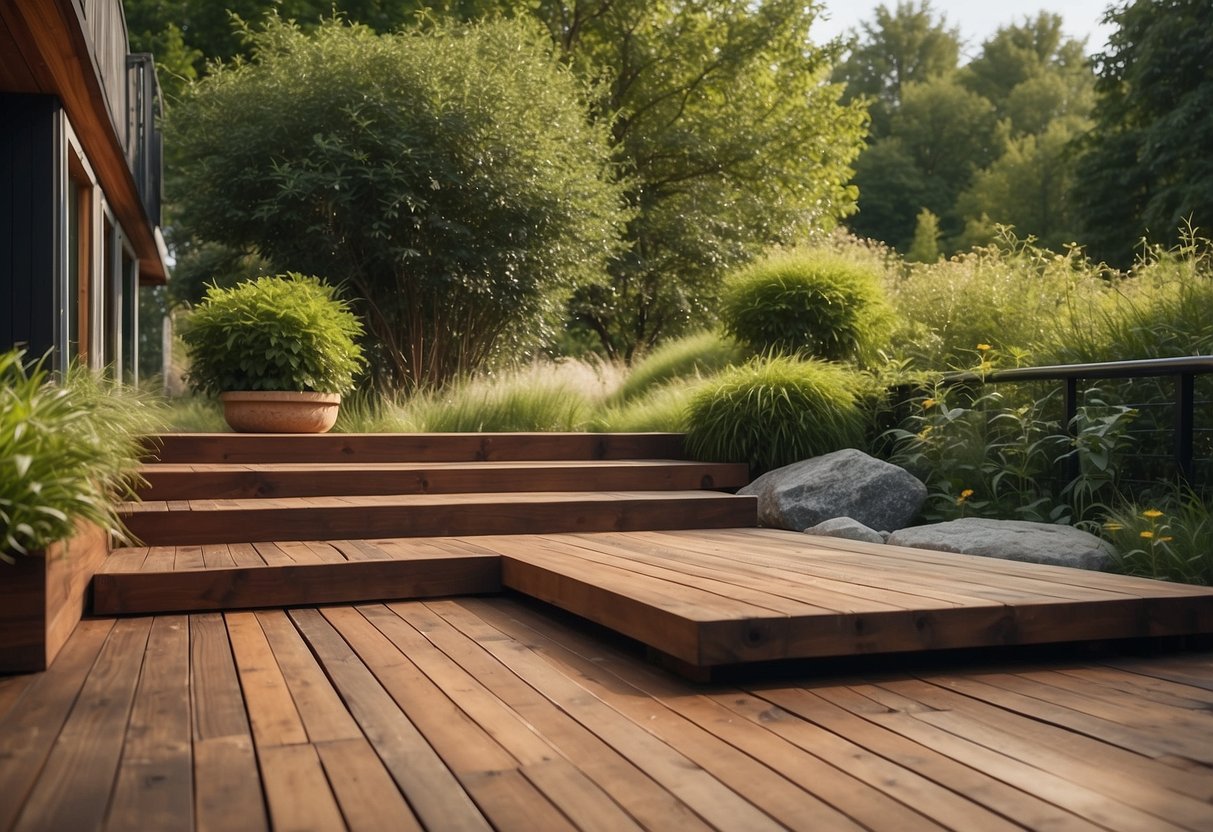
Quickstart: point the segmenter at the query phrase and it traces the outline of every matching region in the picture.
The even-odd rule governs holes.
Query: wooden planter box
[[[81,618],[89,601],[90,581],[108,554],[109,542],[108,534],[94,525],[80,523],[72,539],[53,544],[44,551],[28,557],[18,557],[15,566],[0,562],[0,672],[30,672],[46,670]]]

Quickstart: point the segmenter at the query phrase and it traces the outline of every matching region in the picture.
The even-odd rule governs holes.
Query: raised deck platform
[[[764,529],[742,529],[488,536],[214,546],[157,547],[119,552],[93,580],[98,613],[171,612],[490,592],[499,587],[516,590],[618,631],[694,668],[760,661],[988,646],[1213,633],[1213,589],[1077,570],[846,541]]]

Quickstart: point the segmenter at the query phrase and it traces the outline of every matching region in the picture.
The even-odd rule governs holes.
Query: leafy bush
[[[85,369],[72,370],[64,383],[53,383],[40,362],[27,369],[18,350],[0,354],[0,559],[11,563],[13,555],[27,554],[73,535],[76,520],[91,521],[120,538],[125,534],[115,511],[115,502],[131,498],[137,477],[140,436],[159,427],[159,409],[148,399],[98,379]]]
[[[608,149],[608,120],[592,124],[583,105],[586,89],[553,55],[551,43],[534,22],[498,19],[467,26],[434,21],[423,30],[381,35],[331,19],[309,34],[273,17],[252,39],[254,59],[217,68],[171,109],[165,130],[178,158],[175,194],[183,227],[199,237],[259,252],[280,269],[322,274],[351,288],[374,339],[373,374],[382,388],[438,383],[478,369],[505,348],[542,342],[569,292],[581,284],[602,279],[627,217]]]
[[[689,379],[711,375],[730,365],[740,362],[744,354],[735,342],[709,330],[667,342],[653,351],[633,367],[613,397],[615,401],[630,401],[646,394],[656,387],[677,379]]]
[[[743,366],[732,368],[705,382],[693,397],[688,416],[687,448],[694,457],[706,460],[748,462],[755,473],[848,447],[863,447],[865,416],[856,401],[861,382],[852,371],[822,361],[776,357],[755,360]]]
[[[361,349],[354,339],[362,334],[362,327],[345,302],[336,298],[334,288],[313,277],[291,274],[284,277],[263,277],[225,289],[211,287],[202,303],[187,317],[181,332],[192,364],[187,377],[192,387],[202,393],[247,390],[306,391],[344,394],[353,389],[353,377],[363,364]]]
[[[1101,501],[1115,495],[1122,462],[1130,450],[1127,430],[1136,413],[1128,407],[1105,403],[1097,389],[1085,391],[1070,435],[1062,425],[1058,391],[1036,398],[1004,394],[1001,389],[977,393],[938,384],[928,395],[917,398],[902,426],[888,432],[896,444],[890,460],[915,474],[927,485],[929,494],[922,518],[933,523],[966,516],[1073,523],[1088,519]],[[1074,455],[1078,462],[1078,475],[1068,479],[1065,464]]]
[[[1171,485],[1156,502],[1149,503],[1133,500],[1122,501],[1107,511],[1099,531],[1113,544],[1117,552],[1114,563],[1118,571],[1150,578],[1213,586],[1213,509],[1202,495],[1186,487]]]
[[[721,300],[721,315],[725,331],[760,353],[777,352],[835,360],[872,359],[887,333],[892,319],[883,293],[882,274],[868,264],[820,248],[775,254],[728,277]]]

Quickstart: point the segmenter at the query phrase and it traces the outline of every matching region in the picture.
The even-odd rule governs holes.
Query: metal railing
[[[1064,381],[1064,395],[1065,425],[1072,436],[1075,429],[1079,403],[1079,382],[1083,380],[1108,379],[1148,379],[1175,377],[1173,459],[1177,473],[1189,481],[1193,478],[1196,401],[1195,380],[1198,375],[1213,374],[1213,354],[1181,357],[1032,367],[997,370],[984,374],[973,372],[958,372],[946,374],[942,380],[946,385],[981,384],[1039,381]],[[1073,474],[1077,474],[1078,457],[1071,456],[1068,463]]]

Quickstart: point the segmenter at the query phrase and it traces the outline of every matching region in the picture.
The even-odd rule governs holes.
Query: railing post
[[[1175,456],[1178,471],[1185,480],[1191,479],[1193,464],[1194,442],[1194,374],[1184,373],[1176,376]]]
[[[1072,481],[1078,477],[1081,469],[1077,443],[1078,435],[1078,427],[1076,420],[1078,405],[1078,378],[1068,376],[1065,380],[1064,406],[1065,412],[1065,424],[1067,433],[1073,441],[1074,452],[1067,457],[1067,480]]]

